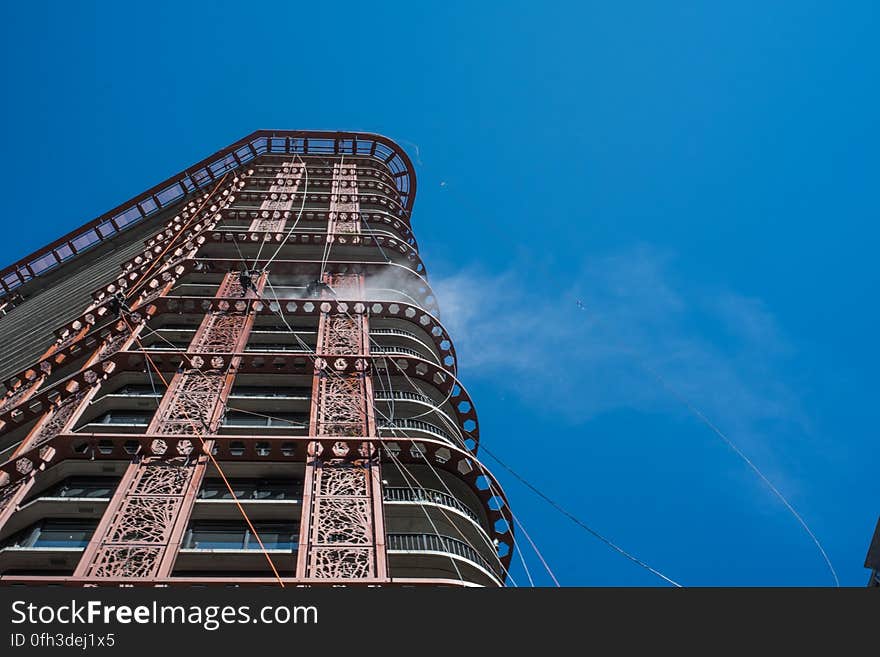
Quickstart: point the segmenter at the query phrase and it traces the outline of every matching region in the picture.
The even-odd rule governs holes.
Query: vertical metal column
[[[189,351],[192,360],[213,354],[211,369],[202,370],[192,366],[183,368],[173,377],[147,430],[152,435],[197,436],[197,441],[186,439],[177,443],[177,453],[164,457],[137,458],[130,464],[80,562],[74,575],[85,580],[104,578],[161,578],[170,576],[197,492],[202,482],[213,443],[206,439],[203,449],[199,437],[216,433],[240,358],[228,354],[243,351],[253,322],[249,299],[258,296],[266,278],[262,275],[256,283],[256,291],[243,289],[237,273],[229,273],[224,278],[217,293],[218,298],[234,298],[218,303],[227,310],[211,311],[206,314],[194,336]],[[226,354],[228,363],[218,354]]]
[[[349,579],[387,579],[387,565],[378,450],[367,441],[350,439],[376,437],[371,378],[367,368],[361,372],[341,374],[316,362],[313,386],[310,435],[316,437],[339,437],[332,448],[324,454],[318,443],[311,443],[304,485],[303,513],[297,569],[298,577],[344,580]],[[370,355],[366,317],[362,314],[333,314],[325,312],[320,315],[317,354],[324,363],[338,356]],[[341,299],[362,299],[362,276],[355,274],[327,275],[326,281]]]
[[[101,386],[97,382],[89,388],[79,390],[53,406],[43,414],[13,453],[13,457],[24,452],[44,444],[73,427]],[[36,482],[37,471],[33,470],[26,477],[13,484],[0,488],[0,530],[3,526]],[[127,348],[141,327],[136,327],[133,333],[126,329],[102,341],[85,364],[85,368],[118,352]]]
[[[44,413],[15,451],[16,455],[44,444],[59,434],[68,430],[73,426],[100,388],[97,382],[90,387],[78,390],[55,405]],[[141,330],[139,325],[132,332],[121,321],[117,328],[119,332],[105,340],[100,345],[86,362],[84,367],[89,367],[95,363],[107,358],[120,351],[128,348]]]
[[[270,197],[261,203],[260,216],[252,221],[249,230],[254,231],[279,231],[283,230],[294,206],[294,202],[304,173],[304,165],[291,160],[282,164],[282,170],[276,174],[275,184],[269,187]]]
[[[357,168],[354,162],[347,164],[340,162],[334,164],[334,169],[328,228],[328,234],[360,233],[360,217],[357,174]]]

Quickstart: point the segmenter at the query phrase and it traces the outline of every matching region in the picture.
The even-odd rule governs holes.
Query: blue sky
[[[11,262],[257,128],[374,130],[399,140],[416,162],[419,187],[413,223],[460,356],[462,377],[477,404],[484,444],[590,525],[685,585],[829,585],[832,580],[816,548],[791,515],[734,453],[644,371],[653,368],[725,431],[786,495],[821,539],[845,585],[862,586],[868,578],[862,564],[880,508],[876,453],[878,332],[876,244],[880,51],[875,3],[762,2],[446,3],[161,3],[17,3],[2,10],[5,226],[16,229],[0,242],[0,262]],[[662,585],[661,581],[607,549],[494,466],[524,524],[561,582],[570,585]],[[527,546],[524,553],[538,584],[551,581]]]

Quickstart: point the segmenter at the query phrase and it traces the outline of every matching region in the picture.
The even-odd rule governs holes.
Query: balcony
[[[377,423],[377,427],[381,430],[386,430],[384,435],[389,436],[399,436],[401,435],[412,436],[412,432],[421,432],[427,434],[431,437],[441,439],[452,445],[458,446],[460,441],[456,439],[448,432],[433,424],[421,420],[415,419],[396,418],[392,420],[382,420]]]
[[[383,493],[384,501],[392,503],[435,504],[455,510],[465,515],[479,525],[479,518],[469,507],[453,496],[445,492],[431,489],[416,487],[385,487]]]
[[[502,581],[499,576],[501,569],[497,562],[494,568],[475,550],[464,542],[448,536],[434,534],[390,533],[386,536],[386,541],[392,577],[436,577],[442,572],[444,576],[489,586],[503,586]]]

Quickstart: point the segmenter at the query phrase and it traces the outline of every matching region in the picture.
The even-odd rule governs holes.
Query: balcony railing
[[[458,510],[479,524],[479,520],[476,514],[466,505],[450,494],[432,489],[423,488],[395,487],[385,487],[384,492],[384,500],[391,502],[412,502],[419,503],[424,502],[437,504]]]
[[[425,354],[413,349],[394,345],[388,346],[371,346],[371,353],[376,354],[400,354],[407,355],[422,359],[428,359]],[[436,363],[437,360],[435,355],[432,352],[430,356]]]
[[[374,396],[376,400],[381,400],[386,401],[390,399],[401,399],[417,401],[432,405],[437,405],[429,398],[423,394],[401,390],[388,391],[384,390],[377,390]]]
[[[409,419],[395,419],[392,421],[383,421],[378,425],[380,429],[413,429],[426,432],[441,438],[452,444],[456,442],[450,434],[437,426],[421,420]]]
[[[451,537],[434,534],[418,534],[409,533],[405,534],[387,534],[387,550],[423,551],[442,552],[459,556],[479,565],[497,576],[496,568],[492,567],[480,553],[465,543]]]

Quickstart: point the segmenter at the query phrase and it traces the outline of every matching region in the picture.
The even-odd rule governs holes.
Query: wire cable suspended
[[[231,406],[226,403],[226,410],[233,410],[277,421],[300,428],[306,428],[305,424],[300,422],[247,410]],[[156,330],[151,328],[145,322],[141,327],[169,345],[172,352],[176,352],[185,360],[189,361],[189,356],[181,347],[177,346]],[[316,356],[315,350],[298,336],[290,325],[283,313],[276,311],[282,321],[293,336],[298,341],[305,351],[308,357],[314,361]],[[536,552],[555,583],[559,586],[558,582],[537,547],[528,535],[522,523],[511,513],[513,519],[523,530],[532,547]],[[422,457],[426,464],[441,484],[452,497],[456,497],[431,463],[422,455]],[[441,512],[461,536],[467,545],[479,553],[479,551],[455,523],[453,523],[444,510],[440,509]],[[393,426],[394,422],[393,408],[392,406],[392,415],[390,418],[376,408],[374,409],[381,417],[389,422],[392,433],[396,434],[398,430]],[[404,372],[405,377],[417,393],[427,401],[431,401]],[[534,584],[531,575],[521,552],[519,556],[523,564],[524,569],[530,582]],[[518,586],[510,571],[501,564],[503,570],[506,577],[510,579],[514,586]],[[418,481],[415,477],[403,463],[395,463],[398,469],[404,468],[409,476],[415,481]],[[266,281],[275,298],[276,303],[280,309],[281,305],[268,277],[268,275]],[[488,541],[488,538],[480,535],[486,543],[491,552],[495,552],[495,546]],[[390,373],[386,367],[385,374],[393,394],[393,389],[390,377]],[[384,392],[384,382],[380,375],[377,379]],[[435,527],[435,534],[442,543],[442,537]],[[337,373],[331,371],[329,375],[336,376],[342,376]],[[379,435],[380,444],[386,441]],[[485,470],[480,463],[481,472],[485,474]],[[199,370],[194,370],[204,377],[205,375]],[[453,564],[457,572],[459,571],[453,559]],[[463,447],[467,448],[462,438],[461,443]],[[138,342],[143,350],[143,342]],[[394,455],[386,450],[394,460]],[[352,318],[351,314],[346,311],[347,315]],[[149,356],[145,352],[145,358]],[[151,383],[152,381],[152,376],[150,372]],[[416,496],[414,490],[412,495]],[[447,420],[446,425],[450,426]],[[375,344],[375,340],[370,340]],[[433,523],[429,517],[429,522]],[[401,475],[405,477],[402,471]],[[495,494],[493,486],[493,494]]]
[[[238,509],[252,532],[276,579],[281,587],[285,587],[283,580],[261,538],[236,494],[226,475],[215,456],[212,449],[208,449],[204,438],[201,433],[201,429],[189,415],[185,407],[181,407],[187,420],[192,426],[195,436],[199,439],[203,452],[208,456],[224,483]],[[153,367],[157,375],[166,387],[166,392],[171,386],[145,348],[133,328],[122,315],[122,318],[134,340],[138,345],[145,357]]]
[[[698,408],[675,387],[668,382],[658,371],[649,365],[630,349],[622,348],[624,352],[628,354],[640,368],[656,380],[669,394],[686,407],[688,411],[722,440],[759,478],[782,503],[805,531],[817,548],[832,576],[836,587],[840,587],[839,578],[824,548],[816,535],[803,518],[783,494],[751,459],[716,425]],[[579,300],[576,305],[582,312],[587,312],[587,307]]]
[[[614,550],[637,565],[676,587],[681,589],[682,585],[628,552],[572,514],[510,467],[482,444],[481,449],[485,452],[503,468],[533,492],[566,517]]]

